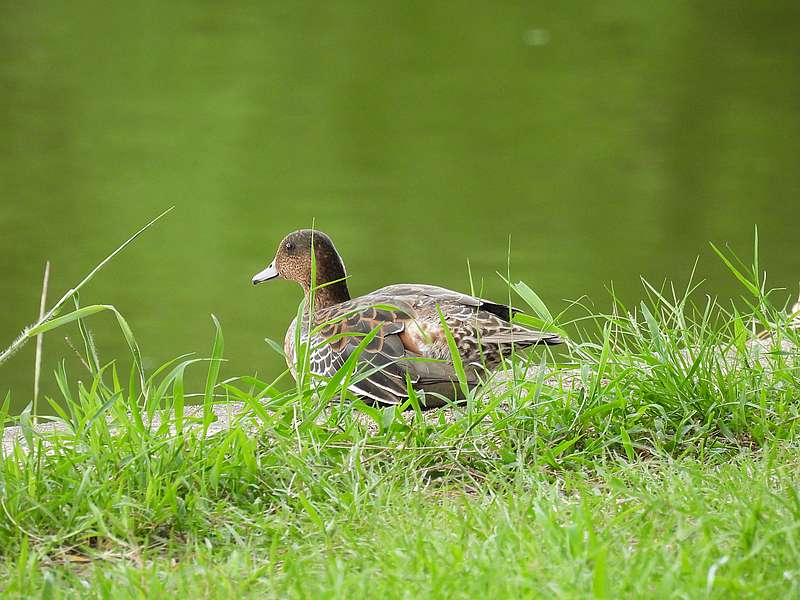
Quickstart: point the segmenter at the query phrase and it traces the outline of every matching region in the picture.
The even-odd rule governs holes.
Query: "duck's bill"
[[[274,264],[274,260],[268,267],[253,276],[252,281],[254,285],[274,279],[280,276]]]

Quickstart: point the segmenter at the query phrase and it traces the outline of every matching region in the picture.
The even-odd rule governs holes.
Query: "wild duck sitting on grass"
[[[451,333],[462,362],[468,386],[473,387],[479,383],[481,371],[495,367],[516,348],[520,349],[540,344],[560,344],[561,340],[557,334],[535,331],[510,322],[517,309],[432,285],[412,284],[391,285],[352,299],[347,284],[344,264],[331,239],[321,231],[300,230],[287,235],[282,241],[271,264],[252,278],[254,284],[278,278],[296,281],[303,289],[306,299],[305,308],[313,301],[313,307],[301,320],[300,341],[310,341],[308,373],[330,378],[357,349],[366,336],[378,328],[375,336],[363,347],[357,361],[362,376],[353,377],[349,390],[369,404],[400,404],[408,398],[407,377],[416,391],[421,392],[424,407],[440,406],[463,397],[442,319]],[[297,325],[297,317],[287,331],[284,347],[288,365],[296,378],[295,332]],[[311,288],[312,268],[316,273],[316,285]],[[312,247],[315,259],[312,267]]]

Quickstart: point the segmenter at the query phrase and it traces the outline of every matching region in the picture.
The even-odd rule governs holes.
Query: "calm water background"
[[[253,289],[249,277],[267,263],[284,233],[313,223],[333,236],[346,260],[355,294],[394,282],[427,282],[468,290],[466,259],[488,296],[505,297],[505,287],[494,271],[505,270],[509,235],[512,241],[512,276],[529,282],[555,309],[584,294],[606,309],[608,283],[631,302],[642,296],[639,277],[685,281],[696,257],[710,290],[726,298],[739,290],[708,249],[708,240],[726,244],[749,258],[755,223],[761,234],[761,257],[773,284],[796,291],[800,273],[797,232],[800,216],[800,2],[644,2],[621,0],[601,3],[498,2],[435,5],[429,2],[146,2],[128,3],[6,2],[0,5],[0,340],[4,347],[35,316],[44,261],[52,260],[51,299],[57,298],[131,232],[170,204],[177,210],[126,252],[83,292],[82,303],[113,303],[128,317],[151,367],[184,352],[208,353],[213,333],[210,314],[219,316],[226,336],[227,374],[277,374],[282,366],[262,338],[281,338],[298,302],[298,289],[284,281]],[[0,368],[0,390],[11,389],[17,410],[32,396],[33,344]],[[126,355],[114,318],[100,315],[90,321],[104,361]],[[70,352],[60,331],[46,337],[45,391],[55,393],[51,371]],[[70,372],[85,378],[72,358]]]

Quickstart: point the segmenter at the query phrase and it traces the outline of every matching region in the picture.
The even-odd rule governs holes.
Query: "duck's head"
[[[346,274],[343,262],[330,237],[318,230],[304,229],[289,234],[279,244],[274,258],[270,264],[251,279],[254,285],[278,278],[297,281],[307,295],[311,292],[312,270],[316,270],[315,304],[318,308],[350,299],[345,280]],[[312,262],[312,248],[314,258]]]

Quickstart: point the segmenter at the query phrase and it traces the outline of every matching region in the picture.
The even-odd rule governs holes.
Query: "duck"
[[[392,284],[356,298],[350,296],[344,262],[330,237],[317,229],[302,229],[288,234],[279,244],[272,263],[252,277],[253,285],[275,280],[287,280],[297,282],[304,292],[304,307],[290,325],[285,336],[284,351],[288,367],[296,380],[298,376],[296,339],[307,345],[307,372],[320,379],[330,379],[354,353],[359,376],[351,377],[348,392],[370,405],[388,406],[408,403],[410,383],[422,408],[440,407],[463,399],[467,390],[480,384],[486,372],[496,368],[517,349],[563,343],[558,334],[529,329],[511,321],[519,309],[441,287],[424,284]],[[450,348],[447,329],[455,343],[463,373],[460,381]],[[312,286],[312,273],[316,274],[316,282]]]

